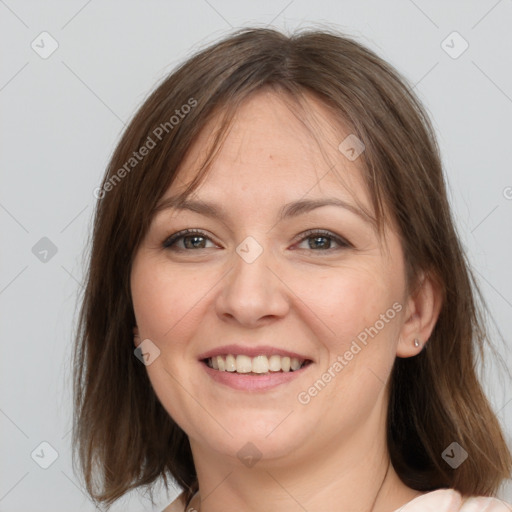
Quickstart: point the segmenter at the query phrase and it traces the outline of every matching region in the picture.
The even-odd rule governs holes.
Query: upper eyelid
[[[189,229],[181,230],[174,233],[165,238],[163,242],[165,244],[168,240],[175,239],[172,241],[176,241],[188,236],[192,236],[196,235],[198,236],[202,236],[209,239],[216,244],[214,237],[208,233],[202,230],[191,228]]]

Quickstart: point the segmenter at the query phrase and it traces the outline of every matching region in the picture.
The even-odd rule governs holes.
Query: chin
[[[278,411],[256,411],[252,412],[244,411],[244,419],[233,415],[229,417],[217,416],[216,418],[222,425],[226,425],[230,435],[213,420],[191,428],[191,437],[201,446],[201,451],[205,449],[215,451],[221,456],[237,458],[244,464],[244,458],[257,459],[273,466],[272,462],[282,458],[297,454],[301,447],[305,446],[308,440],[312,439],[311,431],[307,429],[303,422],[298,422],[294,411],[286,417],[289,412],[283,413],[283,409]]]

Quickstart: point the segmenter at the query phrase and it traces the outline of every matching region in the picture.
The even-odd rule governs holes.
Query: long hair
[[[98,193],[89,266],[77,330],[74,357],[75,420],[73,427],[74,453],[88,492],[96,500],[109,505],[130,490],[172,477],[190,498],[199,485],[187,436],[162,407],[152,388],[144,366],[133,356],[133,328],[135,320],[129,283],[132,260],[148,228],[158,200],[177,177],[177,169],[191,145],[210,119],[221,119],[208,157],[182,198],[191,193],[206,174],[238,107],[257,91],[266,87],[298,100],[306,94],[313,94],[364,143],[363,172],[380,231],[387,211],[398,227],[406,264],[408,290],[414,290],[421,272],[426,272],[439,283],[444,298],[438,321],[424,350],[414,358],[397,358],[392,371],[386,438],[391,460],[402,482],[417,490],[452,487],[464,494],[492,495],[510,474],[512,460],[497,419],[483,393],[475,370],[476,357],[488,343],[482,312],[483,300],[460,244],[448,202],[438,146],[428,116],[405,79],[377,55],[354,40],[328,30],[308,30],[288,36],[271,29],[243,29],[195,54],[165,79],[144,102],[125,131],[113,155]],[[471,456],[455,470],[442,459],[443,451],[456,440]]]

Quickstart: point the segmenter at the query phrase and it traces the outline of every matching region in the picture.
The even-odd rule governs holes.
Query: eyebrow
[[[347,210],[358,216],[365,222],[372,225],[375,230],[376,224],[375,219],[359,208],[341,199],[333,197],[315,199],[303,199],[288,203],[281,207],[278,214],[278,221],[304,214],[318,208],[325,206],[336,206]],[[185,210],[189,210],[207,216],[219,219],[225,221],[228,216],[223,207],[214,203],[202,200],[180,200],[178,196],[173,196],[162,201],[155,209],[155,214],[168,209]]]

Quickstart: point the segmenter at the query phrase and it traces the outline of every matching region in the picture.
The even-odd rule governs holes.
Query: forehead
[[[296,100],[273,91],[263,90],[254,94],[243,103],[236,112],[226,137],[217,151],[205,178],[192,196],[214,195],[220,197],[234,193],[263,191],[280,202],[308,195],[313,197],[329,194],[355,199],[358,204],[371,211],[367,192],[364,186],[362,160],[349,160],[339,149],[340,143],[351,135],[350,129],[319,99],[307,92],[300,105]],[[203,128],[180,165],[177,178],[163,198],[181,192],[193,179],[212,148],[215,134],[220,125],[220,116],[216,116]]]

